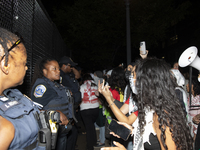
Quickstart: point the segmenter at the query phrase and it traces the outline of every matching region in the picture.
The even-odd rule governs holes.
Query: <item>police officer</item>
[[[65,87],[55,81],[60,79],[60,70],[58,62],[56,60],[47,58],[43,58],[35,65],[33,79],[32,83],[33,83],[32,89],[31,92],[31,96],[32,100],[43,105],[43,109],[46,110],[56,110],[60,112],[60,117],[62,122],[61,124],[57,142],[56,147],[57,150],[64,150],[66,149],[67,139],[67,134],[67,133],[69,133],[62,128],[69,127],[68,125],[67,127],[70,118],[73,118],[71,110],[72,106],[72,104],[70,107],[69,100],[69,99],[66,93],[67,89]]]
[[[81,98],[80,87],[78,82],[77,79],[79,79],[81,76],[79,72],[75,67],[77,64],[78,63],[74,63],[70,57],[64,56],[63,56],[59,62],[60,68],[61,83],[65,86],[69,88],[72,91],[75,103],[75,110],[78,107],[81,102],[82,99]]]
[[[27,59],[26,48],[21,42],[20,38],[8,31],[0,27],[0,140],[0,150],[9,149],[45,149],[45,147],[38,147],[37,140],[38,136],[39,128],[37,121],[34,116],[36,112],[39,113],[39,107],[35,104],[27,97],[22,94],[19,90],[15,89],[8,89],[22,84],[26,71],[28,68],[26,65]]]
[[[59,63],[60,67],[60,69],[61,83],[66,87],[68,87],[71,91],[73,95],[74,99],[74,108],[76,111],[78,107],[81,102],[81,96],[80,87],[77,79],[78,79],[81,77],[80,72],[74,67],[78,64],[74,62],[73,61],[70,57],[64,56],[60,59]],[[68,139],[69,143],[67,146],[67,150],[74,150],[75,148],[76,143],[78,135],[78,126],[75,122],[72,127],[72,129],[68,135]],[[77,111],[76,113],[75,111],[76,115],[78,115]]]

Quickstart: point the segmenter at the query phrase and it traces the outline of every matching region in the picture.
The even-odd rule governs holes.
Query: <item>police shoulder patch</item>
[[[36,98],[41,97],[43,96],[46,91],[46,87],[43,85],[39,85],[35,88],[34,95]]]

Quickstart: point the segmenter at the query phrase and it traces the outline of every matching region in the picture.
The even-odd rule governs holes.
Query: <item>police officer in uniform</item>
[[[72,59],[70,57],[64,56],[60,59],[59,63],[60,67],[60,73],[61,79],[60,81],[64,86],[69,88],[72,93],[74,100],[74,108],[76,111],[82,101],[81,96],[80,87],[77,79],[78,79],[81,77],[80,72],[74,67],[78,64],[76,63],[74,63]],[[67,146],[67,150],[74,150],[75,148],[76,143],[78,135],[78,128],[76,123],[74,123],[72,127],[72,130],[69,132],[68,137],[69,144]],[[79,114],[75,112],[77,116]]]
[[[65,87],[55,81],[60,79],[60,70],[58,62],[56,60],[47,58],[43,58],[35,65],[33,79],[32,83],[33,83],[32,89],[31,92],[31,96],[32,100],[43,105],[43,109],[46,110],[50,110],[48,109],[59,111],[60,113],[60,117],[62,122],[60,127],[59,130],[58,138],[57,142],[56,147],[57,150],[65,150],[67,145],[67,131],[62,129],[68,128],[70,126],[67,126],[69,121],[69,119],[73,118],[72,111],[72,105],[74,105],[69,102],[69,98],[67,94],[67,90]]]
[[[64,56],[63,56],[59,62],[60,68],[61,83],[65,86],[69,88],[72,91],[75,103],[75,109],[78,108],[79,104],[80,104],[82,99],[81,100],[81,95],[80,88],[79,84],[77,80],[78,79],[81,77],[80,72],[74,67],[78,64],[76,63],[74,63],[70,57]]]
[[[37,150],[35,149],[45,150],[45,148],[38,145],[37,141],[38,133],[40,129],[37,121],[34,116],[37,113],[39,113],[39,107],[31,101],[28,97],[23,95],[19,90],[15,89],[8,89],[22,84],[26,71],[28,68],[26,65],[27,59],[26,48],[21,42],[20,38],[14,34],[0,27],[0,150],[9,149],[32,149]]]

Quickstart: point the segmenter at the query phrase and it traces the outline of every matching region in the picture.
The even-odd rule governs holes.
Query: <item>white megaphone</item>
[[[192,47],[187,48],[181,55],[178,61],[179,66],[181,67],[185,67],[189,65],[195,68],[200,71],[200,59],[197,54],[198,52],[197,48],[194,46],[190,46]]]

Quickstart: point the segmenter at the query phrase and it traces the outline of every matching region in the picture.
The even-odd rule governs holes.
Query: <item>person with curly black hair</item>
[[[125,74],[124,70],[120,67],[117,67],[112,70],[111,76],[108,81],[109,87],[110,87],[109,89],[112,94],[113,98],[118,101],[123,103],[124,95],[124,90],[126,86]],[[107,120],[108,118],[108,122],[109,124],[111,120],[110,116],[113,117],[115,117],[113,116],[111,110],[109,113],[109,110],[111,109],[107,108],[105,113],[106,115]]]
[[[115,67],[112,71],[111,76],[109,78],[108,83],[110,88],[109,89],[112,94],[113,98],[117,101],[120,106],[122,106],[124,97],[124,90],[126,86],[125,74],[124,70],[120,67]],[[115,117],[112,111],[107,105],[104,113],[106,117],[105,130],[105,134],[106,138],[110,140],[112,142],[115,137],[109,135],[110,130],[108,128],[109,125],[112,119],[115,118]],[[122,140],[121,143],[123,142]]]
[[[118,95],[117,93],[118,97],[120,93],[121,94],[123,95],[124,90],[126,86],[125,75],[125,74],[124,70],[120,67],[117,67],[113,69],[111,75],[111,77],[110,77],[108,82],[110,87],[111,92],[114,93],[112,92],[116,93],[117,91]],[[124,100],[120,100],[120,98],[116,98],[117,100],[122,101]]]
[[[138,108],[139,112],[138,115],[138,119],[133,123],[134,130],[130,125],[124,124],[127,127],[132,130],[132,132],[134,135],[133,149],[136,150],[150,149],[154,149],[154,141],[152,135],[157,137],[162,150],[166,149],[173,150],[193,150],[193,141],[189,131],[189,127],[187,124],[186,114],[180,102],[175,93],[175,88],[177,85],[170,72],[170,65],[163,60],[155,58],[137,59],[136,66],[132,71],[133,77],[133,82],[131,86],[135,87],[137,92]],[[102,84],[100,85],[99,90],[107,99],[111,99],[113,100],[108,102],[111,108],[116,106],[111,102],[114,101],[112,98],[108,91],[110,89]],[[101,148],[104,150],[112,150],[116,149],[125,150],[125,149],[120,143],[114,142],[117,147]]]

